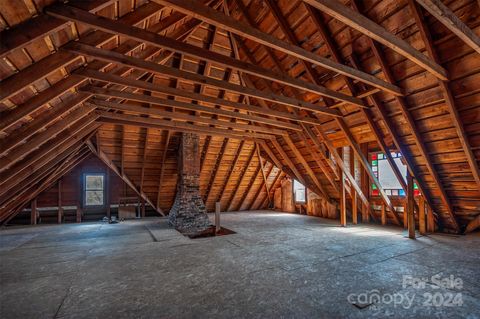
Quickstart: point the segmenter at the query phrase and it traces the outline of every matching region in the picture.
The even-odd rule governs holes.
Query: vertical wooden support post
[[[370,189],[370,182],[369,177],[366,171],[363,167],[360,168],[361,172],[361,187],[363,192],[365,196],[369,199]],[[369,222],[369,218],[370,216],[368,212],[369,207],[365,205],[362,205],[362,222],[367,223],[365,222]],[[368,143],[362,143],[361,146],[361,150],[366,159],[367,157],[368,159]]]
[[[346,227],[347,222],[346,213],[346,200],[345,179],[345,175],[339,164],[338,169],[339,169],[340,183],[340,225],[344,227]],[[343,149],[340,149],[339,154],[343,161],[344,158],[343,153]]]
[[[36,225],[37,223],[37,198],[34,198],[31,202],[31,219],[30,224],[32,225]]]
[[[414,205],[414,184],[413,177],[407,170],[407,214],[408,234],[409,238],[414,239],[415,239],[415,226]]]
[[[141,218],[144,218],[145,216],[145,201],[142,197],[141,206]]]
[[[357,224],[358,222],[357,209],[357,194],[354,188],[355,187],[351,187],[351,194],[352,204],[351,202],[352,208],[352,220],[353,224]],[[355,155],[354,151],[352,147],[350,147],[350,172],[354,179],[356,175],[355,172]]]
[[[145,199],[142,198],[142,206],[140,210],[140,217],[143,218],[145,217]]]
[[[106,203],[106,211],[107,217],[110,221],[111,217],[111,203],[110,198],[111,200],[110,187],[111,179],[110,170],[111,169],[107,168],[106,177],[105,191]]]
[[[221,209],[220,202],[216,202],[215,205],[215,232],[217,233],[219,232],[221,228],[220,223],[220,211]]]
[[[426,223],[425,204],[425,200],[423,196],[423,195],[419,197],[419,212],[418,216],[419,224],[419,233],[422,235],[426,235]]]
[[[358,203],[357,192],[352,188],[352,214],[353,224],[357,224],[358,222]]]
[[[57,223],[60,224],[61,224],[63,219],[62,194],[62,179],[59,179],[58,184],[58,206]]]
[[[345,177],[343,172],[341,172],[340,177],[340,222],[341,226],[345,227],[347,223],[346,220],[347,219],[346,214],[346,198],[345,181]]]
[[[427,231],[430,233],[434,233],[435,231],[435,221],[432,208],[428,205],[427,206]]]
[[[82,218],[82,214],[81,201],[79,201],[81,200],[77,201],[76,218],[76,223],[80,223]]]
[[[403,207],[404,211],[403,212],[403,228],[406,230],[408,227],[408,216],[407,212],[408,208],[408,199],[406,196],[405,201]]]
[[[382,203],[381,208],[381,223],[382,225],[386,225],[386,208],[384,203]]]

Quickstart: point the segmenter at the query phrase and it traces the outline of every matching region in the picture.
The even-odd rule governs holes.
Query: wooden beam
[[[175,121],[200,123],[227,128],[245,131],[259,132],[267,134],[282,135],[286,134],[286,132],[277,128],[273,128],[263,127],[256,125],[236,123],[231,121],[232,117],[226,120],[214,119],[210,117],[201,116],[200,114],[195,115],[191,115],[174,111],[165,111],[157,109],[142,107],[136,104],[124,103],[121,104],[114,102],[105,101],[97,99],[93,99],[86,103],[87,105],[91,105],[104,110],[115,110],[126,111],[129,113],[133,113],[151,116],[155,116],[154,120],[160,117],[164,119],[170,119]],[[184,103],[188,105],[193,105],[188,103]],[[235,116],[234,112],[230,113]],[[213,108],[212,113],[215,112]]]
[[[50,160],[51,158],[56,156],[83,138],[99,125],[98,123],[94,123],[96,116],[88,116],[66,129],[60,134],[43,145],[24,160],[13,165],[11,169],[0,173],[0,196],[6,193],[16,184],[26,178],[33,172],[38,169]]]
[[[234,170],[237,166],[242,151],[245,143],[246,142],[242,140],[239,145],[236,152],[234,159],[228,170],[228,172],[226,178],[225,178],[219,193],[217,195],[215,202],[221,202],[222,197],[225,193],[224,191],[230,181],[232,174]]]
[[[62,196],[63,188],[62,181],[61,177],[58,181],[58,200],[57,207],[58,205],[57,219],[57,223],[60,224],[62,223],[63,219],[63,213],[64,215],[63,206]]]
[[[306,181],[300,173],[294,164],[291,159],[286,153],[283,148],[278,142],[278,141],[274,139],[275,140],[271,140],[272,144],[282,157],[283,159],[287,164],[287,166],[291,171],[294,175],[294,177],[304,185],[306,186]]]
[[[446,105],[451,116],[454,127],[458,136],[474,179],[476,181],[480,196],[480,167],[473,152],[473,148],[469,141],[467,132],[462,124],[461,118],[454,97],[453,93],[448,82],[439,80],[438,83],[444,97]],[[423,40],[427,51],[432,59],[438,63],[441,63],[433,40],[427,24],[420,9],[413,0],[409,0],[409,4]],[[431,13],[425,6],[432,8],[437,5],[442,13],[439,17],[445,17],[447,20],[451,15],[461,22],[444,4],[436,0],[416,0]],[[476,51],[480,54],[480,38],[465,26],[467,29],[475,35],[477,44]],[[438,17],[434,13],[434,17]]]
[[[415,239],[415,226],[414,205],[414,182],[413,177],[411,174],[407,173],[407,209],[408,231],[408,235],[410,239]]]
[[[314,184],[320,192],[324,197],[325,199],[330,200],[330,197],[323,187],[320,180],[317,177],[301,153],[297,148],[291,139],[289,135],[283,137],[290,149],[292,150],[296,157],[300,162],[312,180]]]
[[[12,150],[6,155],[0,158],[0,172],[3,172],[32,152],[39,147],[44,144],[67,128],[78,122],[88,124],[94,121],[95,117],[90,116],[86,117],[96,108],[91,106],[84,106],[84,107],[76,109],[67,115],[60,121],[58,121],[48,127],[48,128],[32,137],[28,142],[18,146]]]
[[[267,194],[268,200],[269,198],[269,203],[271,202],[269,189],[268,186],[267,178],[270,174],[272,169],[273,169],[273,163],[272,165],[268,173],[269,174],[265,174],[264,165],[263,160],[260,154],[260,151],[258,143],[255,143],[257,154],[257,156],[261,166],[261,170],[263,179],[263,185],[265,188]],[[250,205],[250,207],[249,210],[251,207]]]
[[[229,142],[228,138],[224,138],[220,149],[218,154],[213,168],[213,172],[210,177],[207,185],[206,192],[204,196],[204,200],[205,204],[208,202],[210,194],[211,194],[211,190],[218,175],[219,170],[218,170],[220,166],[223,161],[224,155],[227,148]],[[221,193],[222,189],[220,189]]]
[[[353,136],[343,120],[337,122],[342,129],[346,137],[348,142],[355,152],[359,161],[364,168],[367,172],[371,180],[374,182],[378,189],[382,199],[392,214],[393,218],[398,225],[400,225],[399,217],[392,203],[389,198],[384,191],[382,187],[374,173],[367,159],[363,154],[359,146],[356,142]]]
[[[255,149],[253,148],[244,166],[243,166],[236,184],[229,198],[226,211],[230,211],[233,200],[239,187],[240,186],[244,176],[253,159],[255,153]],[[244,192],[248,194],[248,191]]]
[[[197,133],[210,136],[219,136],[240,139],[254,139],[259,138],[268,140],[273,138],[273,135],[255,132],[236,131],[232,130],[215,128],[197,125],[184,122],[180,122],[165,120],[154,118],[147,118],[138,116],[101,111],[98,110],[93,112],[99,117],[98,122],[103,123],[110,123],[129,126],[146,127],[172,130],[177,132],[186,131]]]
[[[426,163],[427,168],[433,178],[435,185],[440,190],[440,197],[447,210],[447,213],[452,223],[454,230],[458,232],[459,228],[453,210],[453,208],[448,198],[444,188],[436,171],[418,130],[411,114],[406,99],[396,96],[394,97],[400,108],[400,110],[405,119],[416,144]],[[383,108],[379,108],[378,110],[390,133],[397,147],[402,153],[407,164],[408,169],[416,179],[422,194],[427,194],[426,198],[430,206],[433,206],[432,196],[424,185],[426,184],[422,177],[418,172],[414,163],[408,151],[393,128],[393,125],[390,120],[387,113]],[[387,80],[392,83],[395,83],[395,79],[389,67],[381,47],[374,41],[370,39],[370,45],[373,52],[376,57]],[[355,9],[359,11],[357,0],[353,0],[352,3]]]
[[[356,79],[392,93],[402,95],[399,88],[387,83],[382,80],[371,75],[341,64],[335,62],[304,49],[300,46],[291,44],[287,42],[282,41],[275,37],[234,19],[218,11],[214,10],[199,3],[185,0],[153,0],[156,2],[174,8],[174,9],[197,18],[243,37],[290,55],[318,66]]]
[[[345,175],[342,170],[340,166],[339,165],[339,170],[340,180],[339,184],[340,192],[340,196],[339,200],[340,206],[340,224],[343,228],[347,226],[347,216],[346,209],[347,211],[346,202],[346,196],[345,179]]]
[[[163,99],[158,97],[122,92],[114,90],[95,87],[87,87],[81,91],[91,92],[99,96],[123,98],[131,101],[135,101],[188,110],[198,112],[213,114],[256,122],[289,129],[296,130],[300,129],[298,125],[286,122],[248,114],[210,107],[172,100]],[[89,78],[111,83],[127,85],[131,87],[148,90],[154,92],[192,99],[193,100],[211,104],[218,104],[237,109],[259,114],[265,114],[265,110],[259,108],[254,106],[248,106],[241,103],[214,98],[179,90],[170,90],[170,88],[157,85],[151,85],[145,82],[133,80],[115,76],[100,72],[91,72],[85,72]],[[287,119],[294,121],[304,121],[310,123],[314,120],[299,116],[291,116],[285,112],[276,112],[272,110],[272,116]]]
[[[285,174],[282,170],[278,170],[278,172],[275,178],[270,187],[271,197],[274,198],[274,193],[277,187],[277,185],[281,179],[284,174]],[[265,202],[268,198],[269,197],[265,196],[265,199],[258,204],[257,209],[261,209],[259,208],[265,207]],[[270,208],[275,205],[271,205],[273,206],[267,207]],[[271,203],[274,204],[274,201]]]
[[[15,130],[15,134],[8,135],[8,138],[3,138],[0,142],[0,155],[3,155],[36,133],[54,122],[60,117],[68,112],[73,110],[92,95],[85,93],[77,93],[72,98],[60,103],[36,116],[32,121]]]
[[[66,78],[59,81],[22,104],[7,113],[5,117],[0,118],[0,131],[16,123],[23,117],[34,112],[45,104],[69,90],[81,84],[86,79],[73,75],[71,75]],[[18,82],[15,78],[20,79],[30,85],[41,79],[46,74],[57,71],[55,64],[45,62],[47,65],[35,63],[12,76],[12,83]],[[162,8],[157,4],[151,2],[139,7],[133,12],[121,17],[118,21],[128,24],[138,25],[158,12]],[[102,32],[93,32],[82,38],[82,42],[97,46],[107,42],[115,37],[113,34],[109,34]],[[133,51],[144,44],[134,41],[127,41],[114,50],[127,54]],[[96,61],[89,64],[89,67],[100,70],[108,66],[108,63],[100,62]],[[52,60],[65,58],[58,51],[47,58]],[[77,59],[77,55],[70,56],[61,63],[66,65]],[[0,86],[0,90],[11,90],[10,85],[3,80]],[[92,4],[97,1],[91,2],[80,1],[81,7],[85,7],[85,4]],[[151,29],[159,32],[162,31],[152,27]],[[48,65],[48,69],[44,66]]]
[[[157,211],[160,215],[165,216],[165,215],[161,209],[155,206],[152,202],[144,192],[139,190],[126,174],[124,174],[108,156],[106,153],[101,150],[98,153],[92,142],[89,140],[85,142],[92,152],[114,172],[134,191],[137,195],[148,203],[151,207]]]
[[[302,0],[306,3],[322,11],[347,25],[352,28],[383,44],[403,56],[430,72],[440,79],[444,80],[448,80],[447,73],[445,69],[415,49],[405,41],[389,32],[381,26],[359,13],[347,7],[342,3],[335,0]]]
[[[243,207],[249,193],[250,195],[254,183],[256,179],[257,181],[258,176],[260,173],[261,166],[259,162],[254,173],[250,179],[244,192],[240,200],[236,210],[239,211],[240,211],[242,207]],[[245,173],[248,169],[248,166],[245,171]],[[243,181],[243,177],[242,175],[242,179]]]
[[[120,24],[115,21],[91,14],[85,11],[64,5],[58,4],[47,8],[46,11],[53,16],[77,22],[83,23],[103,31],[117,34],[158,47],[177,52],[222,65],[226,67],[230,67],[243,72],[254,75],[273,81],[294,87],[334,99],[362,106],[364,105],[359,99],[310,83],[284,76],[248,63],[243,62],[230,57],[169,38],[136,27]]]
[[[37,205],[37,198],[34,198],[31,202],[31,207],[30,224],[32,225],[36,225],[37,223],[38,216]]]
[[[167,129],[166,134],[165,142],[160,165],[160,174],[158,186],[157,201],[156,200],[157,206],[158,207],[160,207],[160,202],[161,188],[162,186],[165,169],[165,165],[167,153],[168,151],[168,147],[170,143],[170,138],[171,134],[169,130],[168,131]]]
[[[465,233],[469,233],[474,231],[475,230],[480,227],[480,215],[476,215],[478,216],[476,217],[468,223],[466,229],[465,228]]]
[[[243,94],[256,98],[270,101],[275,103],[279,103],[335,117],[341,116],[338,110],[334,110],[298,99],[291,98],[258,90],[216,79],[200,74],[190,72],[148,61],[136,58],[111,51],[90,46],[76,42],[72,42],[65,48],[72,52],[105,61],[161,75],[194,82],[202,85],[206,85],[236,93]]]
[[[431,14],[441,23],[468,45],[472,48],[478,53],[480,53],[480,37],[475,33],[464,23],[444,4],[439,0],[416,0],[417,4],[418,3]]]
[[[419,202],[418,217],[419,229],[419,233],[422,235],[426,235],[426,220],[425,205],[425,201],[423,197],[424,196],[419,196]]]
[[[271,203],[270,194],[267,178],[271,173],[273,169],[274,165],[272,164],[271,164],[267,174],[263,173],[261,174],[266,176],[266,177],[262,179],[262,183],[261,184],[258,188],[249,205],[247,210],[252,210],[252,209],[254,205],[258,200],[262,192],[262,189],[265,188],[265,192],[269,203]],[[262,164],[260,169],[263,170],[263,164]]]
[[[35,41],[48,36],[67,27],[71,24],[63,20],[55,18],[45,14],[40,14],[32,18],[11,28],[4,30],[0,33],[0,37],[3,41],[0,41],[0,60],[17,50],[24,48]],[[94,13],[114,3],[117,0],[98,0],[94,1],[90,1],[89,7],[84,9]],[[79,1],[71,1],[70,5],[76,6],[83,5]]]

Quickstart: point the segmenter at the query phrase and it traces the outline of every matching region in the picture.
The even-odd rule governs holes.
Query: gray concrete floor
[[[165,219],[158,218],[130,221],[112,225],[96,223],[11,228],[0,231],[0,318],[341,318],[480,318],[480,238],[479,234],[467,236],[436,235],[408,240],[401,229],[367,225],[338,227],[336,221],[290,214],[257,211],[248,213],[229,213],[222,216],[223,226],[238,232],[234,235],[191,240],[168,228]],[[403,285],[405,276],[424,280],[423,286]],[[456,287],[442,287],[438,280],[457,278]],[[370,305],[362,297],[381,297]],[[433,301],[429,304],[429,293]]]

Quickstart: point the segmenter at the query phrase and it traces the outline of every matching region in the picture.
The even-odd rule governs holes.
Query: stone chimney
[[[195,234],[204,231],[211,226],[208,217],[205,205],[200,194],[200,186],[199,182],[200,172],[199,135],[192,133],[182,133],[181,138],[178,157],[178,178],[176,195],[174,203],[169,213],[169,223],[178,230],[185,234]]]

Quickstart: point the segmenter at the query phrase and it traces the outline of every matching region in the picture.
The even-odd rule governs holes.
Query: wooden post
[[[219,232],[221,228],[220,223],[220,211],[221,209],[220,202],[216,202],[215,205],[215,232],[217,233]]]
[[[352,188],[352,218],[353,224],[357,224],[358,222],[358,205],[357,192]]]
[[[31,202],[31,222],[30,220],[31,225],[36,225],[37,223],[37,198],[34,198]]]
[[[419,213],[418,217],[419,221],[419,233],[422,235],[426,235],[426,224],[425,205],[425,200],[423,196],[423,195],[419,197]]]
[[[407,171],[407,208],[408,232],[409,238],[414,239],[415,239],[415,226],[414,205],[414,185],[413,176]]]
[[[81,201],[77,201],[76,218],[76,223],[80,223],[82,218],[82,214]]]
[[[144,218],[145,216],[145,201],[142,197],[141,208],[141,218]]]
[[[106,183],[105,187],[106,187],[105,193],[106,197],[106,211],[107,217],[110,221],[111,217],[111,196],[110,191],[111,177],[110,170],[111,169],[107,168],[106,177]]]
[[[386,204],[382,203],[381,208],[381,223],[382,225],[386,225],[386,212],[385,205]]]
[[[346,198],[345,179],[345,175],[340,165],[338,167],[340,179],[340,225],[344,227],[346,227],[347,222],[346,213]],[[343,161],[344,158],[343,153],[343,149],[340,149],[340,150],[339,154]]]
[[[62,179],[59,179],[58,184],[58,206],[57,223],[60,224],[61,224],[63,219],[63,215],[62,198]]]
[[[403,228],[406,229],[408,228],[408,219],[407,215],[408,205],[408,198],[406,197],[403,207],[404,208],[403,215]],[[408,192],[408,189],[407,190]]]
[[[370,182],[369,177],[366,171],[363,167],[360,168],[361,172],[361,184],[362,190],[365,196],[369,199],[370,190],[370,186],[369,184]],[[364,223],[369,222],[369,218],[370,218],[368,211],[369,207],[366,205],[362,205],[362,222]],[[368,159],[368,143],[362,143],[361,146],[361,150],[366,159],[367,157]]]
[[[354,187],[351,187],[351,194],[352,204],[351,202],[352,208],[352,220],[353,224],[357,224],[358,222],[357,209],[357,195],[355,190]],[[354,151],[352,147],[351,146],[349,151],[350,157],[350,172],[354,179],[356,175],[355,172],[355,155]]]
[[[435,231],[435,221],[432,208],[428,205],[427,206],[427,231],[430,233],[434,233]]]

